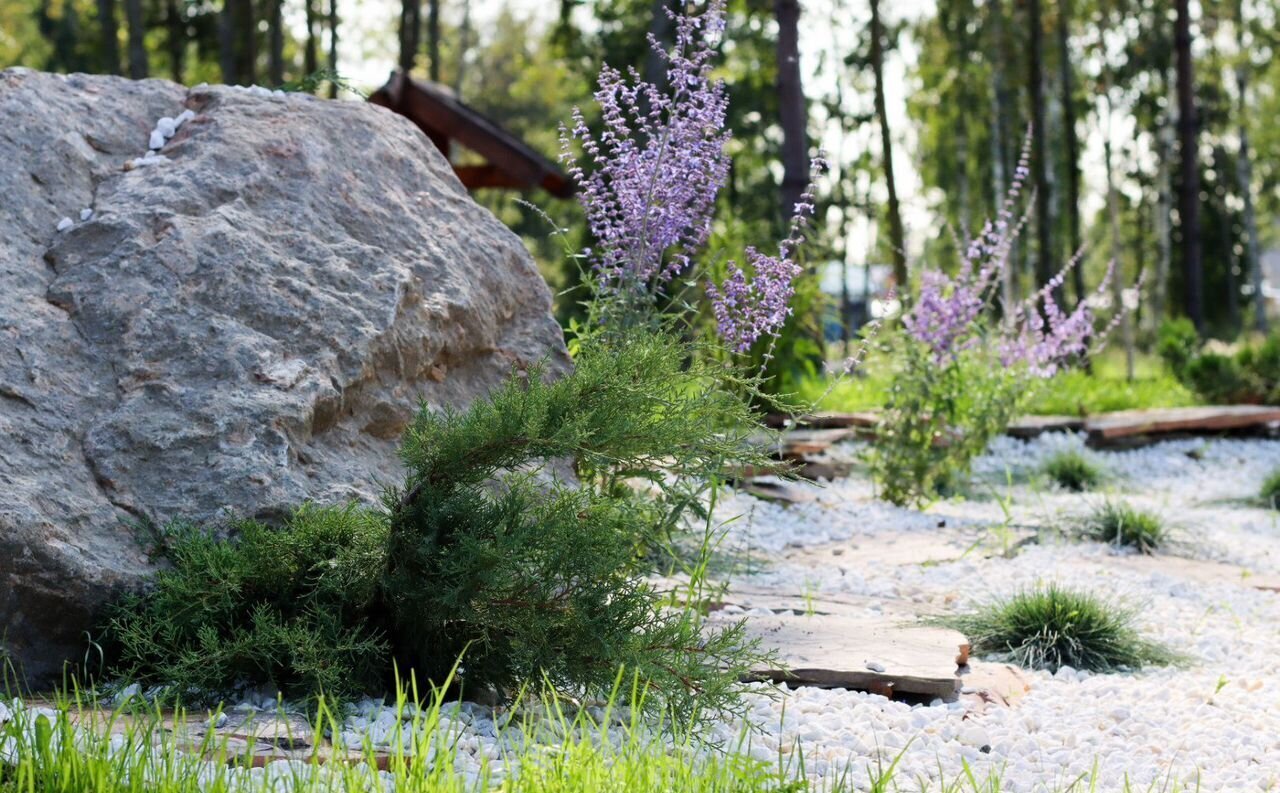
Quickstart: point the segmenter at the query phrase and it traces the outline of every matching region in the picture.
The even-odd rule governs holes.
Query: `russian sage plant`
[[[651,323],[664,326],[699,315],[700,307],[672,292],[696,283],[715,322],[715,344],[733,356],[743,356],[764,339],[772,346],[789,314],[797,280],[803,271],[794,259],[815,209],[812,186],[794,208],[790,231],[773,256],[749,246],[744,251],[745,266],[728,261],[723,279],[717,284],[697,260],[711,233],[717,198],[728,178],[730,159],[725,149],[731,134],[725,127],[728,97],[725,85],[712,77],[716,44],[726,28],[723,0],[712,0],[701,14],[670,14],[675,28],[674,46],[669,52],[651,37],[650,46],[666,63],[667,90],[607,66],[601,70],[594,99],[599,111],[601,130],[593,131],[584,114],[575,108],[571,125],[561,127],[562,160],[579,186],[579,198],[595,243],[583,255],[593,266],[588,281],[592,289],[590,305],[595,325]],[[824,167],[820,155],[813,162],[815,173]]]
[[[1054,300],[1071,268],[1079,265],[1079,254],[1039,290],[1017,304],[1005,305],[999,298],[1000,285],[1010,262],[1010,253],[1026,217],[1013,214],[1027,176],[1028,149],[1024,146],[1013,184],[995,221],[988,221],[978,236],[964,245],[960,265],[954,275],[931,269],[921,275],[920,289],[902,323],[904,332],[895,337],[897,365],[871,466],[883,496],[896,504],[921,503],[951,490],[968,471],[971,460],[983,451],[992,436],[1004,430],[1035,384],[1089,354],[1091,344],[1099,338],[1088,299],[1068,311]],[[1104,295],[1113,272],[1109,271],[1095,294]]]

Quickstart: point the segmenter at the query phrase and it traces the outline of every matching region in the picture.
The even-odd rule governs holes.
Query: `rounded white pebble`
[[[59,232],[63,232],[69,229],[74,225],[74,221],[69,217],[64,217],[57,223],[56,230]]]
[[[975,724],[969,724],[962,728],[957,736],[957,740],[962,744],[971,747],[979,749],[990,746],[990,740],[987,732]]]
[[[91,219],[94,214],[93,210],[89,208],[84,208],[86,209],[82,209],[79,216],[81,221],[87,221]]]

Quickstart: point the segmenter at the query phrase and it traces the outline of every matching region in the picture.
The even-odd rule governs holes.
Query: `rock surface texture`
[[[46,679],[85,654],[87,631],[103,601],[150,570],[140,529],[179,517],[206,520],[228,515],[272,517],[303,501],[376,497],[380,484],[397,478],[396,441],[421,399],[434,406],[463,405],[517,369],[547,358],[554,372],[569,365],[547,288],[519,240],[468,195],[430,142],[406,120],[375,106],[223,87],[186,88],[164,81],[76,75],[64,77],[17,69],[0,72],[0,445],[0,644],[33,680]],[[143,163],[152,130],[190,109],[194,113]]]

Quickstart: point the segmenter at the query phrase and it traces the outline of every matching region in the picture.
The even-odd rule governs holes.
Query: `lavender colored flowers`
[[[572,129],[561,127],[562,159],[579,186],[579,199],[597,243],[589,254],[602,288],[613,293],[655,293],[690,266],[692,256],[708,239],[717,195],[728,178],[729,160],[724,148],[731,134],[724,128],[728,99],[724,84],[711,78],[713,44],[725,28],[722,0],[713,0],[701,16],[675,15],[675,46],[669,53],[651,38],[650,44],[666,61],[670,95],[630,71],[630,83],[619,70],[604,66],[594,98],[601,111],[604,131],[594,138],[581,112],[575,108]],[[574,156],[572,140],[579,140],[591,172]]]
[[[689,274],[695,256],[710,236],[716,199],[727,180],[730,161],[725,149],[731,134],[724,128],[728,97],[724,84],[711,78],[713,46],[725,27],[723,0],[711,0],[702,15],[675,15],[675,45],[669,53],[651,36],[650,46],[666,60],[669,93],[641,80],[633,70],[626,75],[608,66],[602,68],[594,98],[601,111],[603,130],[594,136],[580,110],[574,110],[572,127],[561,127],[561,158],[579,185],[579,199],[596,242],[586,253],[594,268],[599,295],[620,299],[626,306],[653,309],[655,299],[675,277]],[[795,280],[803,270],[792,260],[815,209],[812,186],[795,208],[790,233],[773,257],[751,246],[745,250],[745,268],[731,261],[723,283],[706,282],[707,294],[721,340],[734,352],[745,353],[762,337],[775,337],[790,313]],[[574,141],[580,142],[583,158],[575,156]],[[824,165],[819,157],[813,167],[820,170]]]
[[[780,243],[777,256],[768,256],[751,247],[746,248],[746,258],[754,277],[749,280],[745,271],[732,261],[727,264],[728,275],[720,285],[708,283],[707,292],[720,336],[733,352],[744,353],[761,337],[775,337],[791,312],[790,301],[795,291],[794,282],[803,269],[793,261],[792,254],[803,242],[804,231],[815,211],[812,184],[801,197],[801,202],[795,205],[789,236]],[[815,175],[826,169],[825,159],[820,155],[812,160],[811,170]]]
[[[1010,252],[1026,217],[1015,220],[1012,210],[1028,177],[1029,134],[1012,183],[996,222],[988,222],[978,236],[967,245],[957,274],[951,277],[937,270],[923,273],[919,298],[903,322],[910,336],[928,346],[938,364],[980,343],[992,342],[1002,364],[1010,368],[1021,367],[1032,376],[1050,378],[1068,359],[1085,354],[1094,332],[1094,319],[1086,301],[1067,312],[1052,297],[1072,267],[1079,265],[1079,253],[1041,289],[1019,304],[1004,307],[1004,320],[995,326],[996,338],[988,339],[985,317],[994,301],[994,293],[1009,264]],[[1107,289],[1111,272],[1099,287],[1099,295]]]

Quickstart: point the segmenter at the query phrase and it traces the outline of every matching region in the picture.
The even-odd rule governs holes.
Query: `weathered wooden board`
[[[873,429],[879,420],[880,412],[875,410],[854,412],[820,412],[792,417],[784,414],[768,414],[764,420],[765,425],[775,429],[785,429],[789,427],[812,429]]]
[[[1023,439],[1031,439],[1050,432],[1077,432],[1085,428],[1085,418],[1061,415],[1046,415],[1044,416],[1022,416],[1014,419],[1006,429],[1006,433],[1013,437]]]
[[[1085,421],[1085,430],[1091,445],[1106,445],[1128,439],[1175,434],[1200,434],[1233,431],[1263,431],[1280,426],[1280,408],[1249,405],[1154,409],[1114,412],[1091,417]]]
[[[845,428],[817,429],[793,430],[782,433],[777,453],[784,459],[794,459],[825,452],[834,444],[854,437],[855,431]]]
[[[745,622],[748,635],[759,640],[763,648],[776,651],[780,667],[754,669],[751,678],[803,685],[863,690],[891,697],[905,695],[924,698],[955,699],[960,689],[957,667],[968,662],[969,642],[963,635],[951,629],[904,624],[895,619],[836,615],[777,615],[748,617]]]
[[[831,480],[849,476],[855,468],[854,462],[833,460],[827,461],[818,461],[806,460],[796,464],[790,471],[796,476],[803,479],[813,481]]]
[[[786,504],[793,504],[810,503],[816,501],[817,497],[812,491],[798,484],[775,478],[755,478],[741,482],[739,486],[740,490],[763,500]]]

